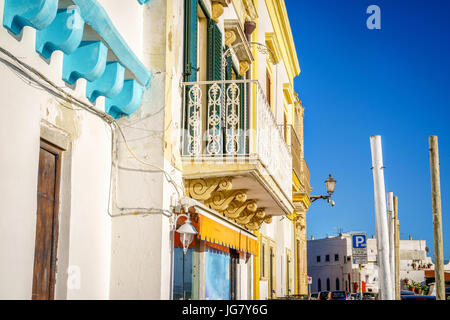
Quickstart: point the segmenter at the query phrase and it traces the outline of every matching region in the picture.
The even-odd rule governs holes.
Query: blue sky
[[[450,162],[450,1],[442,0],[371,0],[285,0],[302,72],[295,80],[295,87],[305,108],[305,154],[311,173],[312,195],[325,194],[324,181],[331,172],[336,179],[335,207],[330,207],[326,201],[319,200],[311,205],[307,217],[308,240],[312,234],[317,238],[335,235],[340,227],[344,232],[365,231],[370,235],[376,234],[372,174],[371,170],[370,135],[381,135],[385,170],[386,191],[392,191],[399,199],[400,238],[405,241],[411,234],[414,239],[426,240],[430,250],[429,256],[433,257],[433,234],[428,137],[437,134],[439,141],[444,247],[444,259],[450,259]],[[366,26],[367,15],[366,10],[369,5],[378,5],[381,10],[381,30],[369,30]]]

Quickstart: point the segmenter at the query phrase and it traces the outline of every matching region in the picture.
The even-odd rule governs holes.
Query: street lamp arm
[[[172,226],[173,230],[171,231],[175,232],[177,223],[179,218],[182,217],[188,218],[189,220],[189,216],[186,214],[178,214]]]
[[[322,195],[318,196],[310,196],[311,202],[313,202],[319,199],[328,199],[332,196],[330,195]]]

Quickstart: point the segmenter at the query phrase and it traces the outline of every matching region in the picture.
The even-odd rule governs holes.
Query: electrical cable
[[[27,84],[36,89],[44,90],[61,101],[68,102],[71,106],[76,105],[81,108],[78,109],[64,105],[64,103],[60,103],[61,106],[75,111],[84,110],[98,117],[109,125],[113,136],[115,135],[115,130],[119,131],[127,150],[135,160],[145,165],[150,166],[163,173],[166,180],[173,185],[179,198],[181,197],[179,187],[182,193],[183,187],[180,187],[172,177],[162,168],[154,164],[141,160],[133,151],[129,145],[125,135],[122,129],[115,119],[108,114],[98,110],[78,99],[72,96],[61,88],[54,84],[38,71],[20,60],[4,48],[0,47],[0,52],[2,53],[19,65],[19,66],[1,57],[0,61],[12,70],[14,74]],[[163,209],[158,209],[152,208],[148,209],[140,208],[117,208],[122,211],[131,211],[130,213],[120,214],[122,215],[131,214],[136,215],[138,211],[154,212],[157,211],[167,216],[171,216],[173,212]],[[114,140],[112,136],[111,143],[112,141],[111,155],[114,151]],[[33,78],[26,70],[38,77],[39,79]],[[108,204],[108,214],[113,217],[109,211],[111,206]],[[112,172],[110,178],[110,193],[111,189]],[[114,166],[112,163],[111,167],[111,173]],[[156,114],[161,111],[160,109]],[[40,80],[45,82],[44,84]]]

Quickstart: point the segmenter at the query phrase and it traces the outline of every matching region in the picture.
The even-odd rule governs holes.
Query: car
[[[318,300],[331,300],[331,292],[329,291],[320,291],[318,295]]]
[[[358,293],[351,293],[350,296],[350,300],[359,300],[357,299],[358,297]]]
[[[347,292],[346,291],[336,290],[331,292],[331,296],[330,300],[348,300],[347,296]]]
[[[406,290],[401,290],[400,293],[401,300],[436,300],[436,297],[433,295],[423,295],[415,294],[414,292]]]
[[[445,294],[446,300],[450,300],[450,287],[446,287],[445,290]]]
[[[310,300],[318,300],[318,297],[319,293],[315,292],[316,293],[311,293],[310,298]]]
[[[363,292],[362,295],[362,300],[377,300],[377,294],[372,292]]]

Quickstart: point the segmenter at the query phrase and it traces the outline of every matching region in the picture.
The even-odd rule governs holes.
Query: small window
[[[330,256],[328,255],[326,255],[325,260],[327,262],[331,261],[330,260]]]
[[[335,261],[339,261],[339,254],[335,254]]]
[[[321,262],[321,257],[319,256],[317,256],[317,262]]]
[[[265,267],[265,246],[263,243],[261,250],[261,273],[262,277],[265,277],[266,276]]]
[[[271,74],[267,68],[266,70],[266,98],[268,103],[272,110],[272,83]]]

